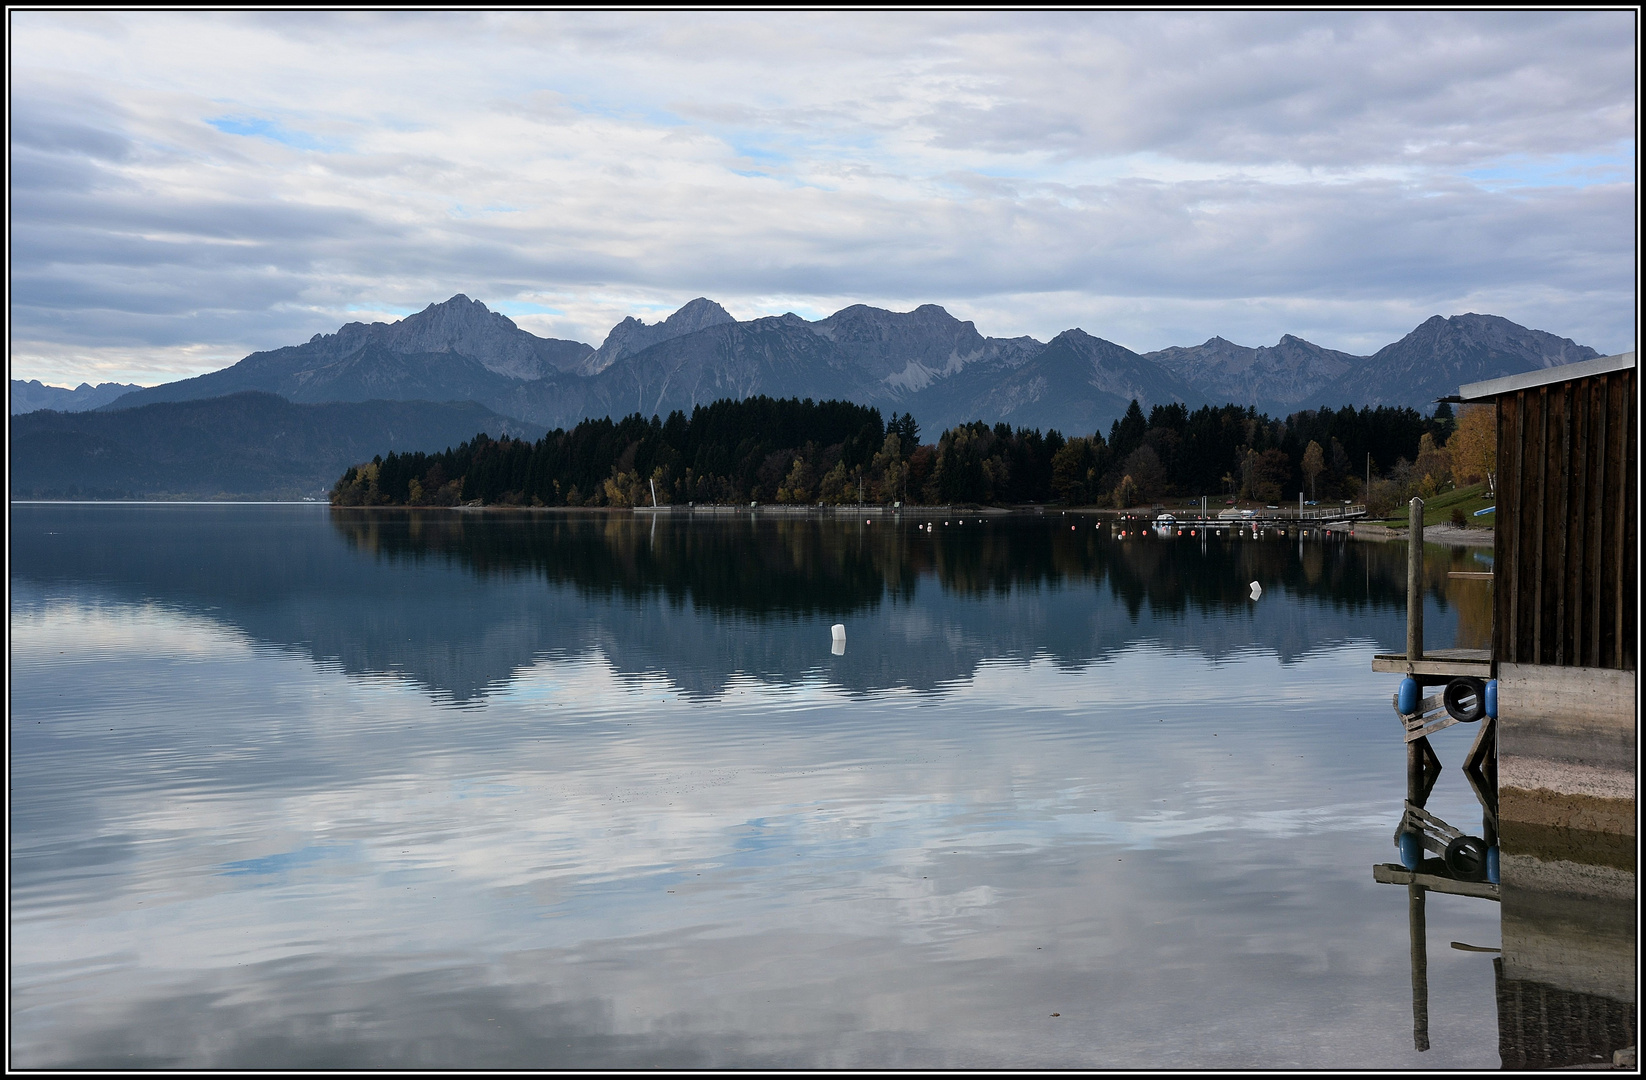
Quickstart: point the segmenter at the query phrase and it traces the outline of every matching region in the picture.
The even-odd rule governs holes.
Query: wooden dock
[[[666,504],[654,506],[634,506],[632,512],[644,515],[701,515],[716,516],[747,515],[771,517],[863,517],[867,518],[902,517],[929,519],[938,516],[957,517],[969,519],[1004,515],[1010,512],[996,508],[958,508],[951,505],[935,506],[901,506],[893,504],[847,504],[839,505],[759,503],[755,504]]]
[[[1492,663],[1490,649],[1449,649],[1424,650],[1422,657],[1411,659],[1404,653],[1374,655],[1372,666],[1373,672],[1408,675],[1438,682],[1460,677],[1472,677],[1484,680],[1492,678]]]

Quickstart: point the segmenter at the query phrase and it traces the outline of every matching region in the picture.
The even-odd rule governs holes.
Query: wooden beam
[[[1403,654],[1375,654],[1371,666],[1374,672],[1441,678],[1470,677],[1488,679],[1492,677],[1492,661],[1490,650],[1458,649],[1428,651],[1422,660],[1412,661]]]
[[[1522,663],[1543,663],[1542,650],[1542,557],[1548,548],[1543,538],[1547,527],[1547,503],[1549,499],[1549,386],[1537,387],[1537,481],[1532,490],[1531,518],[1533,522],[1531,560],[1532,632],[1531,648],[1524,657],[1517,657]]]
[[[1374,864],[1373,870],[1374,882],[1404,885],[1418,885],[1431,891],[1501,901],[1499,885],[1489,882],[1466,882],[1438,875],[1409,870],[1401,864]]]
[[[1622,426],[1624,471],[1622,511],[1618,516],[1616,552],[1620,566],[1617,593],[1616,639],[1618,643],[1616,666],[1632,670],[1635,666],[1635,609],[1631,602],[1637,586],[1638,564],[1636,545],[1638,533],[1637,512],[1637,489],[1638,463],[1636,411],[1631,408],[1635,387],[1636,373],[1632,369],[1619,381],[1623,384],[1621,398],[1625,422]]]
[[[1596,380],[1593,423],[1594,465],[1592,482],[1595,490],[1587,531],[1587,550],[1584,557],[1586,572],[1586,587],[1589,600],[1588,652],[1583,663],[1592,667],[1602,666],[1601,619],[1605,605],[1603,578],[1604,509],[1608,504],[1608,423],[1611,380],[1604,378]]]

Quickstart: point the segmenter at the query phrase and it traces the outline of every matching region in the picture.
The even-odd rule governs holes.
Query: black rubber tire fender
[[[1452,680],[1447,684],[1443,693],[1443,704],[1449,716],[1462,723],[1478,722],[1485,714],[1485,686],[1480,680],[1469,677],[1461,677]]]
[[[1482,839],[1471,836],[1460,836],[1449,842],[1443,857],[1444,864],[1453,877],[1459,880],[1477,882],[1487,880],[1487,846]]]

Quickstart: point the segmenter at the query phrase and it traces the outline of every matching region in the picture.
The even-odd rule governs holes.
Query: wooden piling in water
[[[1424,525],[1423,520],[1424,503],[1421,498],[1413,497],[1409,505],[1410,518],[1407,585],[1408,601],[1407,644],[1407,660],[1419,660],[1423,658],[1423,594],[1424,590],[1423,571],[1424,567],[1423,544]]]
[[[1423,885],[1413,883],[1408,885],[1414,1048],[1421,1053],[1430,1049],[1428,1014],[1425,889]]]

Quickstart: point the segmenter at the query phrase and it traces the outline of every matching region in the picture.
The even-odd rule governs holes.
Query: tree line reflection
[[[923,514],[874,522],[821,517],[694,519],[632,515],[333,508],[331,522],[351,549],[393,562],[442,561],[483,576],[527,574],[601,598],[653,599],[747,616],[847,614],[911,595],[921,578],[934,579],[947,592],[970,598],[1081,583],[1105,585],[1134,622],[1146,606],[1155,615],[1227,611],[1250,607],[1249,582],[1324,602],[1347,613],[1405,608],[1405,544],[1364,544],[1337,537],[1267,535],[1262,538],[1138,536],[1135,528],[1123,539],[1106,519],[1056,513],[999,518],[934,519],[928,532]],[[1446,577],[1448,570],[1472,564],[1466,551],[1438,549],[1426,562],[1429,593],[1444,608],[1454,603],[1488,612],[1471,594]]]

